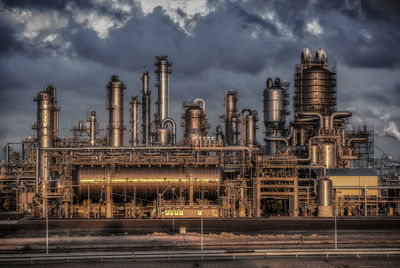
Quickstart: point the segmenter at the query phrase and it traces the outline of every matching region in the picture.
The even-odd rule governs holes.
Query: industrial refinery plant
[[[263,113],[240,105],[240,92],[231,89],[216,91],[215,97],[224,100],[223,126],[210,127],[207,118],[207,100],[199,99],[183,103],[183,113],[180,119],[170,117],[169,106],[171,63],[167,56],[155,56],[155,84],[157,96],[151,94],[151,78],[148,71],[143,72],[141,96],[133,96],[130,100],[130,118],[124,120],[124,99],[127,87],[117,75],[112,75],[107,86],[107,107],[109,118],[106,136],[101,136],[95,110],[88,112],[86,122],[81,121],[73,128],[71,137],[61,139],[59,131],[59,117],[60,109],[57,105],[57,88],[51,85],[46,86],[33,98],[37,105],[37,122],[33,124],[35,135],[19,142],[10,142],[5,147],[6,158],[1,164],[0,185],[1,211],[14,211],[39,218],[49,216],[60,218],[199,218],[223,218],[283,216],[298,217],[368,216],[391,216],[400,214],[399,176],[380,176],[373,168],[373,131],[365,127],[351,129],[347,127],[351,112],[337,110],[336,66],[329,64],[324,49],[318,49],[314,56],[307,47],[301,54],[301,62],[295,66],[294,81],[294,96],[289,96],[289,83],[279,78],[268,78],[260,83],[266,86],[258,90],[263,92]],[[263,132],[263,140],[257,140],[256,130]],[[182,126],[182,137],[177,137],[178,126]],[[151,109],[153,100],[157,111]]]

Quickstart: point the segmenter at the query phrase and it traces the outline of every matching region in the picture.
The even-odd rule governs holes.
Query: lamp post
[[[204,248],[203,231],[203,216],[204,212],[203,214],[204,198],[204,182],[202,185],[202,196],[201,213],[201,247],[202,259],[203,257]]]
[[[45,199],[46,198],[45,206],[46,218],[46,253],[48,256],[49,252],[49,245],[48,228],[48,199],[46,195]]]

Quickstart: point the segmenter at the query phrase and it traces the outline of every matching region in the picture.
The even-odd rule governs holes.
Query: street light
[[[201,214],[201,247],[202,259],[203,257],[204,248],[203,231],[203,216],[204,212],[203,214],[204,198],[204,182],[202,185],[202,197]]]

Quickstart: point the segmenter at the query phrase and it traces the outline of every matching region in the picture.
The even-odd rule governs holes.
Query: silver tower
[[[157,80],[154,85],[158,88],[158,99],[156,103],[158,108],[157,113],[156,124],[157,128],[161,127],[161,123],[164,119],[169,118],[169,75],[172,71],[168,68],[173,65],[168,60],[168,56],[155,56],[156,63],[155,61],[155,68],[156,66],[155,72],[157,76]]]
[[[126,87],[119,79],[117,75],[113,75],[107,87],[108,93],[108,104],[107,108],[109,111],[109,145],[117,147],[124,146],[124,134],[125,128],[123,124],[123,92]]]

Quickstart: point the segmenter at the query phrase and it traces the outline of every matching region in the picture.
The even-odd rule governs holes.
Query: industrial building
[[[130,103],[130,119],[124,120],[124,97],[127,86],[114,74],[107,85],[108,135],[100,137],[95,111],[89,111],[86,122],[80,121],[69,138],[61,138],[59,134],[59,111],[56,88],[50,84],[37,94],[37,121],[33,127],[37,134],[20,142],[6,144],[6,159],[1,164],[0,184],[1,198],[1,211],[15,211],[39,217],[52,216],[62,218],[144,218],[201,217],[218,218],[284,216],[299,217],[324,217],[362,215],[384,216],[399,215],[399,176],[379,176],[373,168],[373,133],[366,128],[356,131],[345,128],[352,113],[337,110],[336,70],[334,65],[329,65],[325,51],[319,48],[314,57],[309,49],[304,49],[301,55],[301,62],[295,66],[293,106],[290,110],[289,84],[278,79],[267,78],[263,95],[264,141],[256,141],[259,117],[258,111],[246,108],[239,109],[239,93],[234,90],[225,90],[224,95],[225,111],[222,117],[225,127],[217,126],[213,132],[207,120],[206,100],[198,99],[184,103],[181,122],[183,137],[177,138],[177,122],[169,115],[169,100],[171,64],[167,56],[155,56],[155,85],[157,89],[156,110],[153,117],[151,113],[152,101],[149,71],[142,72],[142,96],[132,96]],[[289,120],[290,111],[293,110],[293,119]],[[129,122],[129,130],[124,122]]]

